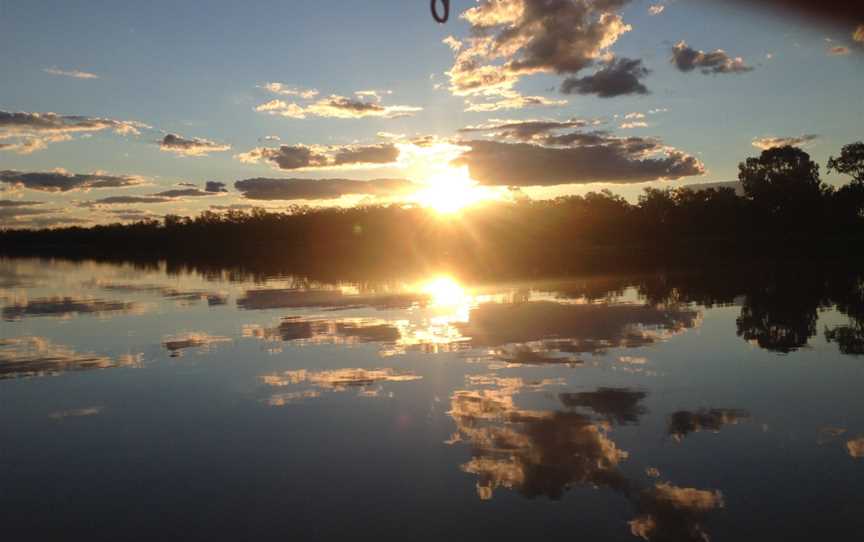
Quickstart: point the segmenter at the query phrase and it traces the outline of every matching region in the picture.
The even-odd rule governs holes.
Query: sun
[[[477,182],[470,178],[467,167],[451,168],[428,178],[423,182],[429,187],[416,193],[413,199],[422,206],[432,209],[441,215],[452,215],[469,206],[494,197],[494,196],[487,188],[479,186]]]
[[[456,281],[448,276],[437,276],[422,285],[421,291],[429,295],[431,301],[434,306],[442,306],[447,307],[465,304],[469,298],[465,289]]]

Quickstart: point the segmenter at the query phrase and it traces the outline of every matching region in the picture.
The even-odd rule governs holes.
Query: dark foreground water
[[[787,268],[497,283],[465,283],[445,274],[363,283],[321,283],[288,276],[252,281],[227,273],[198,274],[102,264],[0,259],[0,531],[4,540],[699,540],[855,540],[864,532],[864,339],[864,279],[851,272]]]

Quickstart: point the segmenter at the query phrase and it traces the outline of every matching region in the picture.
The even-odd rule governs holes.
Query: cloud
[[[514,139],[522,141],[527,141],[544,138],[552,131],[561,129],[582,128],[590,125],[592,121],[576,118],[565,121],[539,120],[493,120],[481,125],[463,127],[458,131],[463,133],[478,132],[490,132],[493,137]]]
[[[560,91],[565,94],[597,95],[598,97],[605,98],[634,94],[647,94],[649,90],[639,81],[651,72],[642,65],[642,59],[630,59],[622,57],[610,60],[602,68],[591,75],[579,78],[571,77],[566,79],[561,83]]]
[[[16,143],[4,143],[0,149],[26,154],[43,149],[50,143],[68,141],[75,135],[109,130],[120,135],[140,135],[140,131],[150,127],[142,123],[95,117],[62,115],[50,112],[43,113],[33,112],[10,112],[0,110],[0,140],[16,139]]]
[[[251,204],[231,204],[229,205],[210,205],[209,209],[215,211],[220,211],[243,210],[249,210],[257,207]]]
[[[213,196],[217,194],[214,192],[201,190],[197,188],[187,188],[185,189],[175,189],[159,192],[152,195],[154,197],[179,198]]]
[[[304,89],[294,86],[292,86],[277,82],[270,82],[259,87],[275,94],[289,96],[296,96],[305,99],[312,99],[319,95],[319,91],[316,89]]]
[[[752,71],[752,67],[745,65],[741,57],[731,58],[722,48],[709,53],[689,47],[683,40],[674,45],[671,61],[681,72],[689,72],[698,68],[703,74],[741,73]]]
[[[245,163],[268,162],[280,169],[286,170],[332,168],[342,166],[359,166],[393,164],[399,157],[399,149],[392,143],[384,144],[362,145],[309,146],[300,144],[292,146],[284,145],[277,148],[258,147],[234,157]]]
[[[19,217],[48,214],[58,212],[58,209],[42,208],[35,208],[15,206],[2,205],[5,200],[0,200],[0,220],[4,221],[11,220],[17,220]]]
[[[654,4],[649,6],[648,11],[650,15],[655,16],[661,14],[665,9],[665,5],[661,4]]]
[[[373,101],[352,98],[336,95],[332,95],[306,105],[275,99],[255,107],[256,111],[274,115],[298,119],[304,119],[308,117],[316,117],[350,119],[371,117],[392,118],[411,116],[415,113],[422,110],[422,107],[399,105],[387,106],[379,104],[380,96],[373,97]],[[360,97],[366,98],[371,97],[367,94]]]
[[[32,153],[47,148],[49,143],[61,142],[71,140],[71,136],[59,134],[50,136],[36,137],[32,137],[20,139],[15,143],[4,143],[0,144],[0,151],[6,151],[13,152],[24,155]]]
[[[423,187],[406,179],[375,179],[366,181],[343,179],[301,179],[297,178],[285,179],[263,178],[254,178],[236,181],[234,187],[248,199],[263,200],[297,200],[301,199],[310,200],[335,199],[347,195],[361,195],[388,196],[412,193]]]
[[[64,192],[76,190],[85,190],[107,188],[121,188],[140,185],[144,184],[144,180],[137,176],[117,176],[98,173],[84,174],[73,174],[65,172],[22,172],[10,170],[0,171],[0,182],[22,187],[33,190],[49,192]]]
[[[213,181],[207,181],[205,184],[205,191],[210,192],[217,193],[228,192],[225,183],[221,182]]]
[[[44,72],[54,75],[63,76],[80,79],[99,79],[100,77],[93,73],[78,70],[74,69],[70,70],[66,70],[55,67],[51,67],[43,69]]]
[[[62,133],[95,132],[106,130],[111,130],[122,135],[139,135],[141,129],[150,128],[147,125],[133,121],[122,121],[113,119],[82,116],[60,115],[51,112],[43,113],[14,112],[0,111],[0,133],[7,134]]]
[[[852,38],[855,42],[864,44],[864,24],[860,24],[855,29],[852,34]]]
[[[45,202],[36,201],[18,200],[0,200],[0,209],[5,208],[11,208],[41,205]]]
[[[104,205],[147,204],[165,203],[175,201],[172,197],[148,196],[113,196],[79,203],[79,206],[84,207],[88,207]]]
[[[498,98],[490,101],[478,102],[471,100],[466,100],[465,106],[465,111],[472,112],[489,112],[501,110],[522,109],[527,107],[540,106],[562,106],[567,105],[567,100],[556,100],[550,99],[540,96],[525,96],[515,91],[509,90],[501,92]]]
[[[138,221],[157,218],[157,216],[145,210],[135,209],[110,209],[105,211],[120,220],[133,221]]]
[[[790,146],[804,146],[818,139],[820,135],[814,134],[804,134],[800,136],[780,137],[769,136],[754,138],[751,143],[754,147],[764,150],[777,147]]]
[[[223,152],[231,149],[231,145],[220,144],[209,140],[198,138],[185,138],[179,135],[171,133],[164,136],[160,143],[160,150],[168,152],[172,152],[181,156],[205,156],[210,153],[215,152]]]
[[[687,176],[704,174],[704,166],[698,159],[674,148],[662,145],[658,140],[638,137],[614,138],[595,133],[587,134],[577,132],[560,136],[547,136],[547,142],[573,144],[577,146],[554,147],[525,143],[511,143],[478,140],[465,142],[471,149],[453,161],[455,165],[468,165],[472,178],[485,185],[531,186],[546,186],[562,184],[603,182],[634,183],[663,179],[672,180]],[[597,140],[584,145],[579,139]]]
[[[48,216],[46,215],[40,215],[24,218],[20,218],[13,222],[5,224],[6,227],[18,229],[25,228],[31,229],[46,228],[63,227],[77,225],[88,224],[92,223],[92,219],[59,215]]]
[[[845,46],[833,46],[829,48],[828,47],[827,52],[829,55],[836,56],[848,55],[851,51],[849,47]]]
[[[625,122],[620,124],[620,129],[624,129],[643,128],[648,126],[647,122],[641,121],[632,121],[630,122]]]
[[[490,96],[510,91],[522,76],[542,73],[575,74],[609,55],[608,50],[621,35],[631,30],[617,13],[630,0],[561,0],[541,2],[526,0],[483,0],[476,6],[464,12],[462,16],[471,26],[470,36],[463,41],[451,39],[445,41],[455,52],[454,64],[448,73],[451,93],[463,96]]]

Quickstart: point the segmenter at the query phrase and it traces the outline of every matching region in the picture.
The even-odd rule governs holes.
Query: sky
[[[825,173],[824,163],[845,144],[864,138],[864,21],[790,16],[782,10],[753,11],[745,1],[677,0],[452,0],[450,22],[435,24],[427,0],[376,0],[371,2],[263,0],[251,4],[218,0],[128,2],[100,1],[0,0],[0,227],[27,227],[114,222],[255,206],[282,210],[293,204],[336,205],[414,201],[442,209],[488,198],[545,197],[609,189],[633,201],[644,188],[735,180],[739,162],[771,146],[790,143],[802,146],[822,167],[823,179],[838,186],[847,179]]]

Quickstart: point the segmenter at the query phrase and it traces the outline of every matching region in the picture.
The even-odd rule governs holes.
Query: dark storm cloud
[[[205,185],[205,191],[215,193],[229,192],[227,191],[225,183],[221,182],[213,181],[207,181]]]
[[[346,195],[360,195],[389,196],[410,193],[418,190],[421,186],[405,179],[376,179],[365,181],[342,179],[302,179],[296,178],[284,179],[262,178],[255,178],[236,181],[234,187],[248,199],[265,200],[303,200],[334,199]]]
[[[751,71],[752,67],[745,65],[741,57],[730,57],[725,51],[718,49],[712,52],[706,52],[691,48],[682,40],[673,47],[671,61],[681,72],[689,72],[698,69],[705,74],[741,73]]]
[[[176,134],[166,134],[160,143],[160,150],[177,154],[183,156],[204,156],[213,152],[223,152],[231,149],[230,145],[220,144],[209,140],[198,138],[186,138]]]
[[[661,147],[656,141],[636,137],[617,139],[611,144],[559,148],[525,143],[506,143],[476,140],[464,143],[471,149],[453,161],[455,165],[467,165],[473,178],[486,185],[519,186],[546,186],[562,184],[603,182],[632,183],[651,181],[661,179],[675,179],[704,173],[704,167],[699,160],[678,150]]]
[[[630,59],[621,57],[613,59],[600,69],[591,75],[579,78],[573,77],[567,78],[561,83],[560,91],[565,94],[597,95],[602,98],[607,98],[624,95],[637,94],[648,94],[648,89],[639,81],[651,72],[643,66],[641,59]]]
[[[75,190],[84,190],[106,188],[120,188],[144,184],[142,177],[132,176],[116,176],[97,173],[87,174],[74,174],[63,172],[23,172],[6,170],[0,172],[0,182],[18,186],[33,190],[51,192],[63,192]]]

